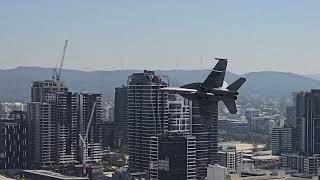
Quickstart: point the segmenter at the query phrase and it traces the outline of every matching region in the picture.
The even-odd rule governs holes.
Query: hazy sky
[[[208,1],[184,0],[129,0],[103,0],[99,1],[89,0],[0,0],[0,57],[1,69],[12,68],[18,66],[33,66],[52,67],[59,63],[65,38],[71,41],[65,60],[65,68],[84,70],[143,69],[191,69],[208,68],[215,63],[209,59],[216,57],[230,58],[229,70],[236,73],[242,73],[265,70],[274,70],[292,72],[301,74],[320,73],[320,0],[233,0]]]

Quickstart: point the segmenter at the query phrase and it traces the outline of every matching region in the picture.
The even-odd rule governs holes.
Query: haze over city
[[[240,74],[255,71],[273,70],[301,74],[313,74],[318,72],[320,52],[318,52],[320,24],[319,20],[320,16],[318,9],[320,2],[315,0],[307,1],[276,0],[266,1],[152,1],[54,1],[17,1],[5,0],[0,2],[0,27],[1,69],[14,68],[18,66],[30,66],[53,67],[59,63],[63,41],[69,38],[70,44],[65,64],[65,69],[90,70],[145,69],[206,69],[215,64],[210,60],[216,57],[229,58],[231,62],[228,71]]]
[[[197,1],[179,0],[173,1],[85,0],[31,0],[25,1],[1,0],[0,6],[0,179],[17,180],[312,180],[320,180],[320,52],[318,47],[320,40],[320,1],[312,0],[225,1],[209,0]]]

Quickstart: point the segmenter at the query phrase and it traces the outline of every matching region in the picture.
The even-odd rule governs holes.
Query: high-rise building
[[[89,129],[89,134],[87,147],[88,149],[88,161],[97,161],[101,159],[102,153],[102,121],[101,94],[94,94],[76,93],[68,92],[68,89],[61,81],[49,80],[34,82],[31,89],[32,93],[31,101],[28,105],[28,119],[29,117],[28,126],[29,131],[28,136],[28,157],[30,162],[36,167],[47,166],[51,167],[57,165],[61,166],[69,164],[74,164],[80,161],[79,135],[80,133],[84,137],[86,133],[86,130],[93,104],[96,103],[96,107],[94,110],[94,114],[91,125]]]
[[[56,148],[57,146],[56,141],[57,123],[56,125],[57,115],[57,109],[55,101],[55,94],[46,94],[51,96],[51,100],[48,99],[46,102],[33,102],[29,103],[29,109],[28,107],[29,112],[28,116],[29,118],[29,122],[28,129],[30,129],[28,136],[29,136],[28,141],[28,152],[30,152],[30,156],[28,157],[34,166],[53,166],[56,162]]]
[[[160,88],[167,87],[168,83],[164,81],[164,77],[157,75],[152,71],[145,71],[142,73],[135,73],[128,78],[128,121],[129,125],[128,138],[129,160],[129,166],[131,171],[148,171],[150,164],[150,137],[159,135],[167,131],[168,127],[168,110],[167,103],[168,95],[160,90]]]
[[[76,163],[77,153],[77,144],[78,140],[77,129],[77,105],[78,99],[76,95],[68,91],[68,89],[61,81],[49,80],[43,81],[36,81],[31,88],[31,101],[28,105],[28,118],[29,116],[28,126],[29,132],[28,137],[28,149],[30,161],[35,166],[45,166],[62,165],[72,163]]]
[[[126,143],[127,136],[128,130],[128,95],[127,93],[128,89],[126,86],[122,86],[122,87],[115,88],[115,97],[114,116],[114,123],[116,131],[114,133],[114,143],[116,147],[120,147],[122,144]]]
[[[306,154],[311,155],[316,154],[320,154],[320,90],[311,90],[311,92],[302,92],[297,94],[296,101],[296,126],[295,147],[296,147],[295,151]]]
[[[110,121],[114,121],[114,108],[112,105],[109,109],[108,107],[108,116],[107,120]]]
[[[15,111],[10,114],[10,119],[1,119],[0,124],[0,142],[3,146],[0,146],[0,169],[23,169],[27,168],[27,128],[26,124],[27,120],[27,113],[20,111]]]
[[[208,116],[200,115],[200,111],[198,106],[194,103],[190,103],[190,109],[191,131],[190,129],[191,135],[196,137],[196,171],[197,179],[202,179],[206,177],[207,173],[207,168],[210,163],[212,165],[218,162],[218,101],[210,111],[205,113]],[[206,121],[210,124],[203,124],[203,119],[202,118],[211,119]]]
[[[196,140],[194,136],[186,135],[188,136],[182,136],[178,134],[163,134],[165,135],[155,136],[151,137],[150,148],[150,159],[151,157],[150,166],[150,180],[196,180]]]
[[[78,94],[76,93],[69,92],[62,94],[58,94],[56,104],[58,114],[56,118],[56,129],[53,133],[57,133],[55,141],[57,145],[56,148],[57,153],[56,156],[56,164],[59,165],[74,164],[78,162],[77,159],[78,147],[79,137],[77,129],[78,111],[77,104],[78,106]]]
[[[115,128],[114,125],[114,121],[105,121],[103,122],[102,139],[102,144],[104,149],[113,148],[114,146],[114,136],[115,130],[114,132]]]
[[[249,109],[245,110],[245,117],[248,123],[248,127],[250,130],[253,129],[252,124],[252,118],[259,117],[259,110],[252,109]]]
[[[93,109],[93,113],[93,114],[90,126],[89,128],[87,140],[88,140],[87,144],[88,154],[86,160],[88,162],[97,162],[101,161],[103,155],[102,140],[103,115],[102,99],[102,95],[100,94],[86,93],[80,93],[79,96],[79,122],[78,120],[79,126],[79,133],[84,137],[85,137],[87,128],[89,123],[90,115]],[[93,108],[95,102],[96,104],[94,111]]]
[[[295,106],[288,106],[286,109],[286,122],[285,124],[287,127],[296,128],[296,110]]]
[[[269,118],[271,117],[267,116],[263,116],[261,117],[254,117],[250,118],[250,124],[247,126],[249,126],[251,131],[263,134],[271,134],[272,129],[274,125],[274,121]]]
[[[285,127],[292,128],[292,134],[295,136],[292,136],[292,151],[298,151],[296,150],[301,149],[300,147],[296,147],[299,143],[298,144],[299,138],[295,135],[299,134],[297,126],[296,115],[296,107],[294,106],[288,106],[286,109],[286,116]],[[296,97],[294,99],[296,102]]]
[[[179,133],[186,134],[186,135],[190,134],[190,108],[189,101],[177,95],[169,94],[168,103],[169,117],[168,121],[169,123],[168,128],[168,132],[173,133]]]
[[[279,127],[275,127],[272,129],[271,140],[271,146],[272,154],[275,155],[280,155],[283,153],[292,153],[293,151],[292,144],[292,137],[293,133],[292,128],[286,127],[281,128]]]

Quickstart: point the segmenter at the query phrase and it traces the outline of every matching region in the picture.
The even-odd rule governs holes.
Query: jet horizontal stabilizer
[[[243,85],[246,80],[246,78],[239,78],[238,80],[234,82],[226,88],[229,90],[231,90],[238,91],[242,85]]]
[[[237,109],[236,104],[234,100],[223,100],[224,103],[227,108],[231,114],[236,114],[237,113]]]

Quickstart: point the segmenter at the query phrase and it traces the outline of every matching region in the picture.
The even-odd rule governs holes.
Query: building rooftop
[[[39,175],[47,177],[56,178],[54,179],[69,180],[88,180],[88,178],[87,177],[83,177],[69,176],[63,175],[59,173],[54,172],[46,170],[23,170],[23,172],[31,174]]]
[[[310,179],[296,177],[282,176],[258,176],[256,177],[243,177],[239,179],[242,180],[312,180]]]
[[[103,172],[104,175],[109,178],[112,178],[112,175],[115,173],[113,172]]]
[[[268,160],[280,160],[281,157],[280,156],[266,155],[264,156],[253,156],[252,159],[257,160],[263,160],[261,161]]]
[[[15,179],[8,178],[4,176],[0,175],[0,179],[3,180],[13,180]]]
[[[250,150],[253,150],[255,148],[253,144],[243,143],[239,141],[229,141],[227,142],[219,142],[218,146],[220,147],[223,146],[236,146],[237,151],[241,151],[242,152]],[[262,149],[266,146],[262,144],[258,144],[256,148],[261,149]]]

